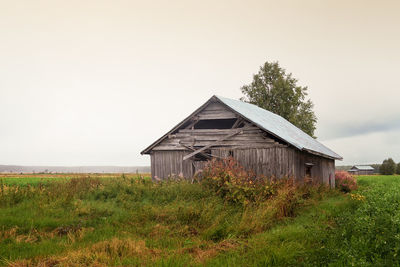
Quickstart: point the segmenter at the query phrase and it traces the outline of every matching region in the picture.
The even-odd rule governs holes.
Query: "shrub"
[[[324,186],[315,184],[296,183],[294,179],[284,178],[279,179],[257,176],[251,171],[247,171],[235,160],[231,157],[221,160],[214,159],[206,163],[203,173],[203,184],[214,191],[220,196],[229,202],[240,203],[245,205],[251,203],[260,203],[273,197],[278,199],[282,198],[282,212],[283,216],[290,216],[292,208],[296,206],[299,198],[305,199],[310,197],[316,188],[321,188]]]
[[[357,189],[357,182],[356,178],[352,175],[345,171],[339,171],[335,173],[335,183],[337,188],[342,191],[346,193],[347,193],[353,190]]]
[[[251,171],[247,171],[235,160],[231,157],[221,160],[214,159],[206,163],[205,167],[202,174],[203,176],[202,182],[208,187],[214,190],[215,192],[226,200],[232,202],[246,204],[250,202],[255,202],[269,197],[276,192],[276,188],[273,183],[266,182],[266,179],[257,179],[256,175]]]

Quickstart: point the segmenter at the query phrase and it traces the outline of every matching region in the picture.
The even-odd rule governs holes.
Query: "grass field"
[[[92,174],[68,174],[64,173],[58,174],[15,174],[17,173],[1,174],[0,172],[0,182],[10,185],[26,185],[28,184],[33,185],[41,183],[43,184],[52,181],[57,181],[66,180],[74,178],[82,178],[86,177],[103,179],[114,178],[118,178],[122,176],[121,174],[110,173]],[[137,177],[137,174],[123,174],[127,178],[133,178]],[[150,176],[150,174],[140,174],[143,176]]]
[[[312,193],[309,198],[297,200],[293,213],[289,216],[277,216],[276,206],[285,199],[249,205],[240,205],[227,202],[200,184],[183,182],[154,184],[146,177],[112,175],[45,175],[3,175],[0,184],[0,264],[15,266],[71,266],[90,265],[101,266],[118,265],[177,266],[197,265],[202,266],[286,266],[290,265],[309,266],[321,265],[342,266],[399,266],[400,234],[400,176],[370,176],[359,177],[359,190],[346,195],[336,191]]]

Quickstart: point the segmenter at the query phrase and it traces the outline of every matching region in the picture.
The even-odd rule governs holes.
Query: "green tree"
[[[380,173],[384,175],[391,175],[395,174],[396,170],[396,165],[393,159],[391,158],[387,158],[389,159],[385,159],[379,169]]]
[[[307,92],[307,87],[302,87],[297,84],[298,80],[292,77],[291,73],[287,74],[285,69],[281,68],[278,62],[266,62],[262,67],[261,65],[259,72],[253,76],[253,80],[250,84],[242,86],[241,90],[244,95],[241,99],[243,101],[254,104],[281,116],[314,138],[314,132],[316,128],[316,123],[317,119],[313,111],[313,104],[311,100],[306,100]]]
[[[400,174],[400,161],[397,165],[396,172],[396,174]]]

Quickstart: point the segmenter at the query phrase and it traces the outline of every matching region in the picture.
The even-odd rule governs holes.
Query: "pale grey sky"
[[[241,96],[239,87],[251,81],[252,76],[265,61],[277,61],[309,88],[309,95],[314,103],[318,122],[316,136],[326,145],[344,157],[343,164],[380,162],[390,156],[400,162],[400,15],[400,1],[180,1],[90,1],[10,1],[0,0],[0,164],[47,165],[149,165],[149,156],[141,156],[140,151],[175,125],[214,94],[237,99]]]

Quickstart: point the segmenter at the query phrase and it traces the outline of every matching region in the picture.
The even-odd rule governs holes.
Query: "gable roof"
[[[373,170],[375,169],[371,166],[367,165],[355,165],[350,169],[365,170]]]
[[[253,123],[263,130],[297,148],[297,149],[321,156],[334,159],[341,159],[343,158],[298,128],[282,117],[278,115],[252,104],[218,96],[213,96],[203,105],[194,112],[187,118],[176,126],[170,131],[147,148],[140,153],[143,154],[147,153],[155,146],[170,134],[175,131],[191,118],[190,117],[201,111],[210,101],[215,100],[223,104],[235,113]]]

